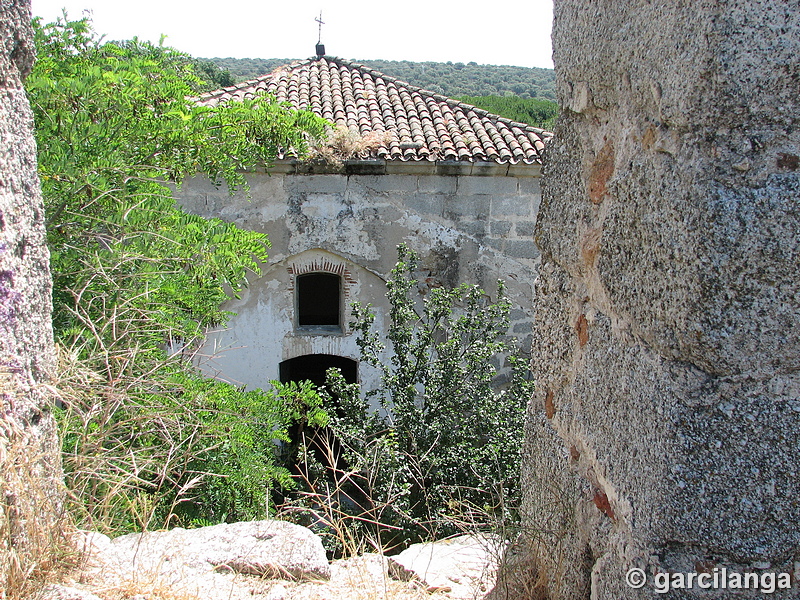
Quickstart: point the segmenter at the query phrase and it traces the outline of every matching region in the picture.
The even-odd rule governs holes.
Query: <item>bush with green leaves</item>
[[[363,361],[381,370],[381,386],[362,390],[359,384],[347,384],[336,371],[329,372],[330,385],[339,398],[340,410],[331,411],[331,426],[342,443],[357,485],[369,499],[369,521],[389,526],[384,532],[398,544],[458,532],[458,520],[466,518],[475,524],[486,525],[511,517],[519,496],[519,473],[525,408],[532,391],[526,359],[519,355],[508,335],[510,302],[505,298],[502,283],[494,303],[477,286],[441,287],[430,289],[419,307],[418,281],[414,278],[417,256],[407,248],[399,246],[399,260],[387,283],[391,322],[387,335],[393,354],[388,362],[383,358],[385,348],[374,326],[375,316],[369,306],[353,305],[353,317]],[[500,385],[498,360],[506,361],[508,381]]]
[[[288,443],[286,428],[300,420],[315,428],[327,424],[327,414],[321,409],[322,399],[311,385],[273,383],[273,389],[244,391],[221,381],[204,379],[177,368],[168,379],[162,371],[148,386],[135,386],[124,392],[98,393],[98,381],[77,382],[80,378],[62,376],[62,409],[58,412],[70,511],[80,525],[111,533],[181,526],[185,527],[264,518],[272,514],[272,495],[276,489],[291,489],[296,486],[286,465],[276,460],[278,445]]]
[[[229,315],[219,307],[230,295],[238,293],[267,257],[267,237],[215,219],[208,220],[185,213],[174,203],[172,186],[199,172],[233,188],[246,185],[242,170],[269,163],[284,150],[303,156],[311,139],[323,135],[326,121],[266,97],[215,107],[198,106],[191,98],[202,85],[191,57],[172,49],[138,41],[102,43],[87,20],[69,21],[65,18],[54,24],[34,23],[38,60],[25,85],[33,111],[54,285],[54,331],[63,359],[58,383],[64,396],[62,417],[66,474],[78,512],[89,518],[92,503],[103,502],[106,528],[128,529],[145,526],[252,518],[267,515],[266,490],[289,480],[277,464],[272,439],[281,439],[292,418],[295,393],[244,391],[225,383],[205,381],[192,367],[191,352],[207,327],[223,325]],[[306,390],[304,401],[314,413],[315,395]],[[183,348],[170,356],[169,348]]]

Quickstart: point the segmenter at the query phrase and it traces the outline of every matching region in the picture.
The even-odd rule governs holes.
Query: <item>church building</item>
[[[532,297],[540,257],[532,236],[540,199],[541,153],[551,134],[414,86],[357,64],[322,54],[278,69],[269,75],[201,96],[199,102],[211,106],[267,93],[300,109],[307,109],[332,122],[333,158],[304,161],[286,155],[267,171],[248,173],[249,192],[232,195],[201,177],[185,181],[179,193],[179,203],[190,212],[235,223],[241,227],[269,234],[271,257],[238,300],[231,300],[227,308],[236,313],[225,330],[210,333],[200,364],[209,375],[252,388],[268,386],[271,380],[309,379],[321,384],[327,367],[339,366],[347,379],[369,385],[378,373],[359,363],[359,350],[349,324],[350,304],[355,301],[374,306],[377,327],[387,326],[386,280],[397,259],[397,246],[403,242],[420,255],[421,296],[433,285],[477,284],[494,298],[498,278],[504,281],[513,306],[511,330],[526,352],[530,347]]]

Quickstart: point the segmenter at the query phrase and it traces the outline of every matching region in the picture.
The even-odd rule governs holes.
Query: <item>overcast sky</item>
[[[32,0],[33,13],[51,22],[66,8],[71,19],[80,18],[84,10],[91,10],[95,29],[109,39],[128,39],[135,36],[157,42],[162,34],[167,36],[165,43],[197,57],[280,58],[305,58],[313,55],[318,33],[317,17],[322,10],[322,37],[327,53],[347,59],[371,59],[455,62],[552,68],[550,33],[552,21],[552,0],[535,0],[499,5],[489,2],[470,4],[456,0],[397,0],[393,2],[370,0],[338,0],[334,2],[284,0],[138,0],[130,3],[119,0]]]

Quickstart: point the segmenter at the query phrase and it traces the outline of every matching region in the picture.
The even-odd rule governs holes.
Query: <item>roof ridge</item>
[[[211,99],[224,94],[234,92],[248,88],[255,84],[272,79],[275,74],[279,71],[299,66],[307,62],[312,62],[311,58],[306,59],[297,59],[291,62],[275,67],[269,72],[258,77],[237,83],[233,85],[209,91],[194,97],[196,99],[202,101],[202,100]]]

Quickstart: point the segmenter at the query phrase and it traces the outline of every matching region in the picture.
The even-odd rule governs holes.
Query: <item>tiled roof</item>
[[[461,161],[534,164],[541,163],[541,151],[552,134],[526,124],[515,122],[475,107],[414,86],[361,65],[328,56],[316,57],[279,68],[265,76],[230,87],[204,94],[198,100],[201,104],[214,105],[230,100],[252,98],[260,92],[267,92],[299,109],[306,109],[362,136],[377,137],[378,145],[366,151],[362,158],[409,161]]]

